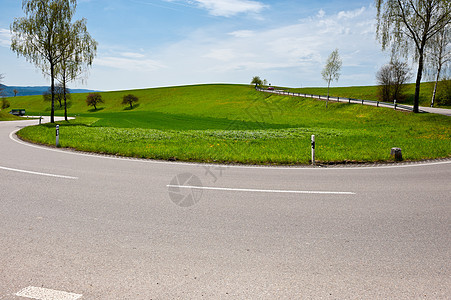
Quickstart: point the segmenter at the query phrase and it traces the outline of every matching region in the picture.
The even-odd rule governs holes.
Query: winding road
[[[107,157],[33,145],[18,140],[13,132],[37,120],[0,122],[0,299],[320,299],[448,299],[451,292],[451,159],[419,164],[384,165],[376,167],[325,168],[301,168],[228,166],[215,166]]]

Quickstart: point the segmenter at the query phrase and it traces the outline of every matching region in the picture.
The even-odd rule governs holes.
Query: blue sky
[[[277,1],[261,0],[79,0],[75,19],[87,18],[89,32],[99,43],[97,57],[85,83],[78,82],[70,83],[71,87],[105,90],[117,90],[204,83],[249,83],[255,74],[273,84],[292,87],[325,86],[321,76],[321,71],[328,56],[337,47],[343,60],[342,74],[338,82],[334,82],[332,86],[370,85],[375,83],[375,72],[389,60],[389,53],[383,52],[375,37],[375,9],[372,1],[342,1],[330,0],[320,1],[286,0]],[[0,73],[5,74],[4,85],[47,85],[49,81],[33,65],[18,57],[10,49],[9,26],[16,17],[24,16],[20,0],[2,0],[0,6],[1,13],[0,26]]]

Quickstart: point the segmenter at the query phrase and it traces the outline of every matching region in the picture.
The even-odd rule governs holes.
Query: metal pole
[[[315,135],[312,135],[311,138],[311,157],[312,165],[315,165]]]
[[[59,125],[56,125],[56,147],[60,146],[59,145]]]

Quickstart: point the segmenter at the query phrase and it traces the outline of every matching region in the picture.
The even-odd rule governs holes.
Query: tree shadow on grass
[[[139,107],[141,105],[138,103],[136,104],[134,104],[132,108],[129,106],[126,107],[122,110],[126,111],[129,111],[134,110],[134,109]]]
[[[100,108],[95,109],[93,108],[94,109],[89,109],[88,112],[98,112],[104,110],[104,107],[102,107]]]

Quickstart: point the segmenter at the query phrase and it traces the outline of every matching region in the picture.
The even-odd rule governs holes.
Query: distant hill
[[[17,96],[22,96],[41,95],[50,88],[47,86],[12,86],[0,85],[4,88],[3,92],[6,97],[14,97],[14,90],[18,90]],[[98,91],[86,89],[69,89],[71,93],[75,94],[76,93],[81,93],[98,92]]]

